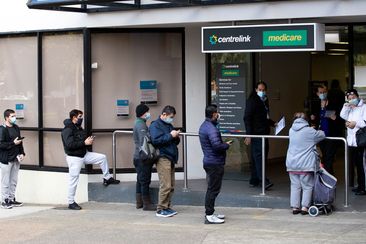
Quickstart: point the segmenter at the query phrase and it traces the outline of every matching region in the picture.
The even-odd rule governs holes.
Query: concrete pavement
[[[65,206],[25,206],[8,210],[0,209],[0,243],[165,243],[172,243],[176,244],[185,243],[202,243],[206,244],[213,243],[360,243],[366,243],[366,213],[360,212],[335,212],[331,215],[314,217],[297,215],[293,216],[288,209],[245,208],[221,207],[215,210],[226,215],[226,223],[221,225],[203,225],[203,207],[183,206],[177,206],[173,208],[180,213],[172,218],[156,218],[155,213],[135,209],[133,204],[117,203],[102,203],[90,202],[81,205],[84,209],[80,211],[66,210]]]

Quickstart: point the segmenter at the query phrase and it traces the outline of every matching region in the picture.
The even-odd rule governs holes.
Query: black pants
[[[361,190],[365,190],[365,174],[363,164],[363,158],[364,148],[358,147],[348,147],[349,149],[349,178],[350,186],[354,186],[354,167],[356,166],[357,173],[357,177],[358,189]]]
[[[140,159],[134,159],[134,164],[137,174],[136,189],[136,193],[140,193],[144,196],[148,196],[149,194],[149,188],[151,181],[151,177],[153,164],[151,163],[142,162]]]
[[[204,166],[204,170],[206,171],[207,179],[207,190],[205,198],[205,214],[208,215],[212,215],[215,211],[214,207],[216,198],[220,192],[224,173],[224,165],[212,165],[208,166]]]
[[[322,154],[322,162],[324,165],[324,167],[329,173],[334,174],[333,164],[339,143],[338,141],[330,140],[324,140],[319,143],[319,144]]]
[[[262,139],[260,138],[251,138],[251,175],[250,184],[254,185],[258,185],[261,184],[262,180]],[[269,144],[268,139],[265,139],[265,164],[267,165],[268,154],[269,150]],[[266,177],[266,182],[268,183],[269,181]]]

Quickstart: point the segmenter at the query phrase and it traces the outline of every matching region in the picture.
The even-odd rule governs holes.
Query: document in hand
[[[285,117],[283,116],[279,121],[277,124],[277,126],[275,128],[275,135],[279,135],[278,134],[285,126]]]

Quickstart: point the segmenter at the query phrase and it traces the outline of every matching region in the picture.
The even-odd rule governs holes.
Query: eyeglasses
[[[356,95],[356,93],[352,91],[353,92],[346,92],[346,94],[347,96],[352,95]]]

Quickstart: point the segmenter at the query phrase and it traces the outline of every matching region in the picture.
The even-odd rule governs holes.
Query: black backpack
[[[149,136],[150,135],[145,135],[143,139],[143,142],[139,152],[140,159],[144,162],[149,163],[156,163],[159,157],[159,150],[153,146],[153,145]]]

